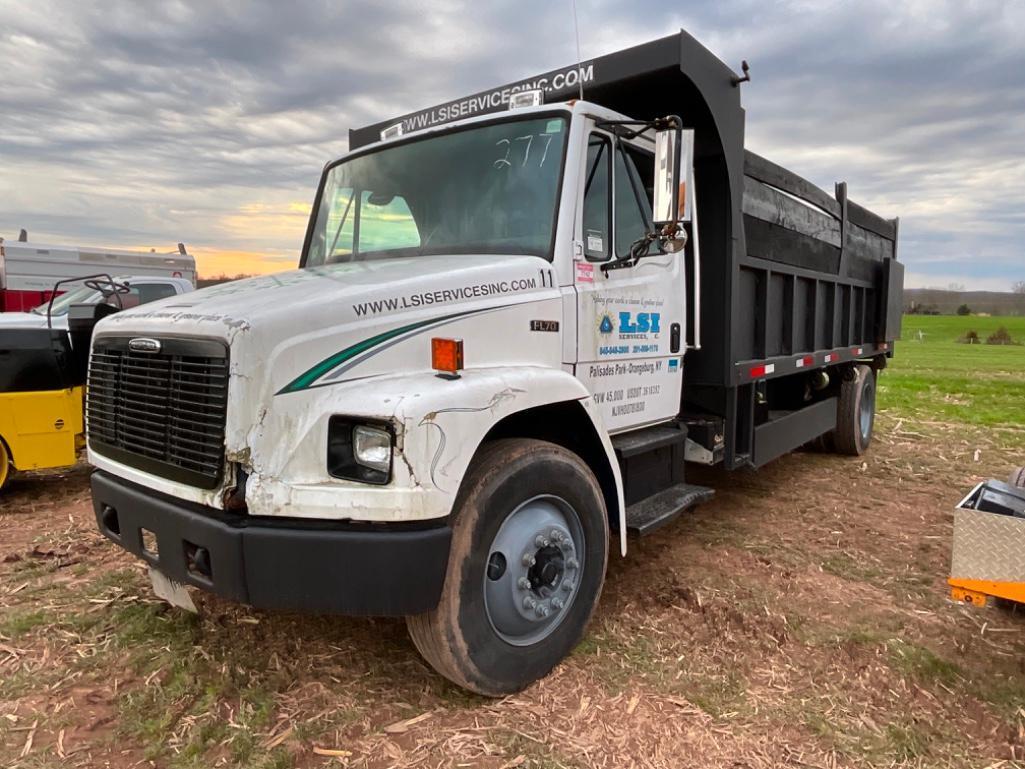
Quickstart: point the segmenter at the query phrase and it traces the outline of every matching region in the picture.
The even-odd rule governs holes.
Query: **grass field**
[[[902,341],[898,343],[890,369],[880,380],[880,408],[920,421],[957,422],[983,426],[1020,427],[1025,423],[1025,317],[904,316]],[[983,341],[1001,326],[1007,328],[1016,345],[963,344],[957,341],[973,329]]]

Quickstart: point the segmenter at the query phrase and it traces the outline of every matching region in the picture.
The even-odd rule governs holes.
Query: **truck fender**
[[[429,482],[454,500],[469,465],[481,445],[502,421],[531,410],[569,402],[579,402],[598,439],[615,487],[615,509],[608,511],[619,521],[620,549],[625,556],[626,548],[625,504],[622,479],[611,441],[589,392],[580,381],[566,371],[544,367],[518,366],[465,371],[457,380],[430,376],[427,382],[407,381],[407,392],[416,392],[416,397],[402,399],[395,409],[394,417],[402,426],[404,458],[424,475],[423,482]]]

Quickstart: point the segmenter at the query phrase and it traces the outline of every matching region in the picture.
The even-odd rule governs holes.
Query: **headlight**
[[[354,453],[356,461],[363,466],[386,473],[390,470],[392,449],[391,436],[387,431],[377,428],[358,424],[353,431]]]
[[[376,484],[387,484],[390,479],[393,437],[391,432],[386,426],[361,423],[352,418],[333,415],[329,421],[327,456],[327,470],[333,477]]]

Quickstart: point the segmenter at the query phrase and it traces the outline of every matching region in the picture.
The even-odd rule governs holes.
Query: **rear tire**
[[[594,611],[603,584],[608,557],[609,529],[604,498],[594,474],[580,458],[556,444],[530,439],[502,439],[486,445],[472,463],[455,504],[452,544],[444,588],[437,608],[406,619],[414,645],[435,670],[462,687],[487,696],[500,696],[516,692],[548,674],[578,643]]]
[[[867,365],[858,364],[841,381],[837,417],[837,426],[833,434],[833,443],[837,453],[852,456],[861,456],[868,448],[871,442],[874,426],[876,391],[876,379],[874,371]]]
[[[1008,484],[1021,488],[1025,488],[1025,467],[1019,467],[1010,473]]]

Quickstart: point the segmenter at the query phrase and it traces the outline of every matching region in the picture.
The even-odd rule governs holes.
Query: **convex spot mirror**
[[[687,232],[682,226],[677,225],[675,231],[671,233],[667,233],[663,229],[660,239],[661,247],[664,252],[674,254],[683,250],[687,244],[688,238]],[[671,223],[664,228],[672,228]]]

